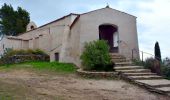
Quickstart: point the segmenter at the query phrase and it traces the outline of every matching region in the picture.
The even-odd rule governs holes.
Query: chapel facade
[[[27,27],[27,32],[24,33],[18,36],[7,36],[0,41],[0,53],[2,54],[4,50],[4,49],[8,48],[19,49],[40,49],[44,51],[48,54],[50,55],[50,61],[57,61],[62,62],[73,63],[77,65],[77,66],[81,66],[81,64],[80,57],[84,49],[84,44],[91,41],[95,40],[99,40],[101,39],[106,40],[110,48],[110,52],[113,53],[117,53],[124,56],[128,59],[131,59],[132,55],[133,55],[134,58],[139,58],[139,52],[138,42],[136,22],[136,17],[132,15],[113,9],[109,7],[105,7],[105,8],[98,9],[96,10],[81,14],[76,14],[72,13],[56,20],[46,24],[39,27],[38,28],[34,22],[29,23]],[[137,51],[132,54],[132,50],[133,50]]]

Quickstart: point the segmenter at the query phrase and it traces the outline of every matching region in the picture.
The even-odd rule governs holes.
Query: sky
[[[152,54],[154,54],[154,46],[156,41],[160,42],[159,43],[162,55],[162,58],[169,57],[170,57],[170,42],[168,41],[170,38],[170,12],[169,14],[170,8],[170,0],[0,0],[0,5],[1,7],[4,3],[11,4],[15,9],[19,6],[27,10],[30,14],[31,20],[35,22],[38,26],[40,26],[47,23],[64,16],[70,13],[77,13],[79,14],[98,9],[106,7],[107,3],[112,8],[128,13],[137,17],[137,23],[138,37],[139,47],[140,51],[143,51]],[[144,57],[147,57],[151,55],[145,54],[144,53]]]

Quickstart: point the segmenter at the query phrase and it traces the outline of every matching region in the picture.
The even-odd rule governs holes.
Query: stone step
[[[119,56],[111,56],[112,59],[127,59],[125,57]]]
[[[119,57],[111,56],[111,59],[127,59],[124,57]]]
[[[131,76],[135,76],[148,75],[158,75],[155,73],[148,72],[146,73],[124,73],[124,75]]]
[[[135,73],[148,72],[152,72],[148,69],[133,69],[129,70],[116,70],[117,72],[128,73]]]
[[[120,56],[120,54],[118,53],[108,53],[112,56]]]
[[[160,91],[167,92],[165,93],[170,93],[170,87],[161,87],[157,88],[154,88]]]
[[[128,76],[129,79],[138,80],[150,80],[159,79],[163,79],[163,77],[156,75],[146,75],[144,76]]]
[[[132,62],[118,62],[114,64],[117,66],[128,66],[132,65]]]
[[[126,62],[128,60],[124,59],[111,59],[111,61],[117,63],[122,62]]]
[[[112,58],[126,58],[124,56],[118,55],[111,55]]]
[[[136,83],[141,84],[143,85],[152,87],[157,88],[166,87],[170,87],[170,80],[162,79],[158,79],[160,80],[135,80]]]
[[[109,55],[113,58],[125,58],[125,57],[119,54],[111,54]]]
[[[122,70],[135,69],[141,69],[143,67],[141,66],[117,66],[113,68],[116,70]]]

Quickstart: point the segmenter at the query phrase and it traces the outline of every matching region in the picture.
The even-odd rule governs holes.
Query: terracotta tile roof
[[[17,36],[19,36],[26,33],[36,30],[43,27],[56,22],[65,18],[72,15],[78,15],[80,14],[71,13],[67,15],[53,21],[43,25],[39,27],[29,31],[22,33],[19,35]]]

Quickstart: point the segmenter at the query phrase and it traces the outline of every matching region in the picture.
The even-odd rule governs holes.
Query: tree
[[[26,27],[27,25],[30,21],[30,17],[28,12],[20,7],[18,7],[16,11],[15,11],[11,5],[7,5],[6,2],[0,9],[0,34],[3,35],[1,34],[7,35],[11,35],[15,36],[26,31]]]
[[[159,60],[160,62],[161,60],[161,54],[159,44],[157,41],[155,44],[155,59]]]

